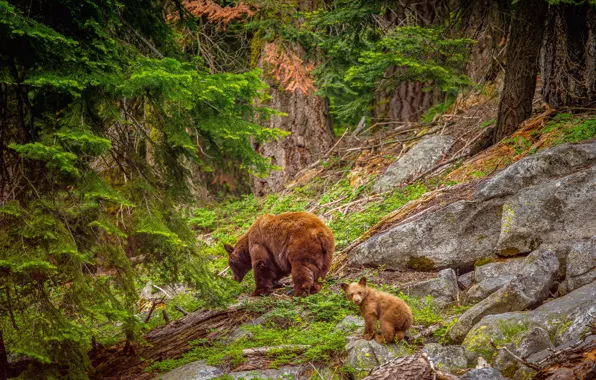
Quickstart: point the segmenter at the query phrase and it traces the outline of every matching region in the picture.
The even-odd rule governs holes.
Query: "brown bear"
[[[412,326],[413,319],[410,307],[404,301],[393,295],[368,287],[366,278],[362,277],[359,282],[350,284],[342,282],[341,286],[344,290],[348,299],[355,304],[358,305],[365,322],[365,327],[363,335],[364,339],[369,340],[374,338],[379,344],[383,341],[390,343],[404,339],[406,331]],[[382,336],[377,334],[377,320],[379,320]]]
[[[324,280],[330,267],[335,247],[334,237],[330,229],[315,215],[307,212],[288,212],[276,216],[268,214],[258,217],[245,234],[241,236],[234,247],[227,244],[223,247],[229,254],[229,265],[233,273],[233,280],[240,282],[249,271],[253,268],[256,286],[253,296],[268,294],[273,288],[280,287],[279,280],[291,274],[294,286],[294,295],[301,296],[317,293],[322,285],[318,278]]]

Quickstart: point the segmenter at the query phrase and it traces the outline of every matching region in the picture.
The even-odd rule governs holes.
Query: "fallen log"
[[[135,354],[128,356],[123,354],[124,343],[108,347],[91,354],[91,360],[95,371],[90,375],[90,379],[130,379],[147,380],[155,378],[155,374],[145,372],[145,368],[151,364],[162,360],[179,358],[192,347],[189,342],[199,339],[205,339],[212,341],[244,322],[255,317],[255,314],[241,308],[225,310],[204,310],[191,313],[178,320],[157,328],[144,335],[141,342],[135,342],[131,344],[134,348]]]

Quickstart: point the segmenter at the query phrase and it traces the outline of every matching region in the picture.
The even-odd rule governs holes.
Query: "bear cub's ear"
[[[343,290],[346,290],[349,286],[349,284],[347,283],[341,283],[340,285]]]
[[[234,251],[234,247],[228,244],[224,244],[224,248],[228,254],[230,254]]]
[[[359,281],[359,284],[363,286],[366,286],[367,285],[367,281],[366,277],[362,277]]]

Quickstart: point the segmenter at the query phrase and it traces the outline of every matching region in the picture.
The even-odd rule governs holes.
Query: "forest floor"
[[[331,150],[321,159],[301,172],[282,192],[262,198],[251,196],[210,203],[194,208],[189,222],[193,224],[212,272],[220,276],[225,285],[222,289],[227,306],[207,311],[204,301],[185,290],[168,288],[150,296],[151,292],[144,294],[141,314],[146,320],[146,332],[141,341],[128,345],[113,331],[106,330],[102,343],[91,354],[95,368],[94,378],[121,378],[154,379],[158,374],[197,360],[232,371],[256,370],[298,364],[306,365],[313,378],[341,378],[354,370],[344,363],[346,338],[355,330],[336,328],[347,316],[359,314],[357,308],[347,302],[338,284],[365,276],[378,288],[398,294],[413,308],[414,326],[409,343],[400,343],[407,352],[415,352],[428,342],[446,342],[446,332],[456,316],[469,307],[456,303],[440,308],[430,296],[421,300],[399,292],[405,283],[433,278],[437,273],[412,270],[403,272],[349,266],[346,258],[350,249],[360,242],[431,207],[440,207],[467,197],[473,184],[524,157],[548,146],[594,138],[596,134],[596,125],[580,110],[537,109],[532,117],[511,138],[487,148],[487,135],[495,122],[496,102],[487,95],[473,95],[459,100],[444,113],[429,113],[422,122],[371,126],[356,132],[346,131]],[[242,284],[231,282],[223,243],[233,244],[260,213],[276,214],[289,211],[310,211],[321,217],[332,230],[336,238],[337,250],[330,275],[320,293],[304,298],[291,297],[291,280],[283,283],[287,286],[266,297],[248,297],[255,284],[250,273]],[[379,193],[373,191],[374,179],[422,138],[431,134],[450,135],[456,143],[436,166],[390,191]]]

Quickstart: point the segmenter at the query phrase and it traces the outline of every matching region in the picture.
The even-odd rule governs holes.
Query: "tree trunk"
[[[460,13],[461,21],[464,27],[464,36],[476,40],[476,44],[472,47],[469,61],[466,68],[466,74],[475,82],[480,83],[488,81],[494,81],[503,67],[505,57],[506,41],[508,36],[511,20],[511,0],[462,0]]]
[[[560,4],[551,6],[549,10],[546,24],[543,49],[541,56],[542,90],[543,99],[550,105],[554,107],[567,106],[588,106],[596,101],[596,7],[587,5],[574,5]]]
[[[522,122],[530,116],[538,71],[538,61],[542,39],[543,26],[548,6],[545,0],[524,0],[517,3],[519,7],[512,21],[510,37],[507,48],[507,62],[504,81],[504,85],[499,105],[497,123],[493,133],[492,142],[495,143],[508,136],[516,130]]]
[[[0,329],[0,380],[6,380],[7,378],[8,363],[7,354],[4,342],[2,329],[1,331]]]
[[[252,177],[252,189],[254,194],[261,196],[267,193],[281,190],[286,182],[292,179],[301,169],[315,161],[328,151],[333,145],[335,138],[331,124],[328,100],[316,95],[310,75],[310,65],[301,61],[304,56],[302,48],[294,43],[286,42],[282,43],[268,44],[263,48],[259,65],[263,68],[270,90],[271,99],[267,106],[287,114],[287,116],[273,116],[266,123],[267,127],[276,128],[290,132],[290,135],[271,142],[255,146],[256,150],[263,156],[271,159],[271,163],[282,169],[273,171],[265,178]],[[298,7],[300,11],[312,11],[314,1],[301,1]],[[277,46],[278,52],[269,51],[273,46]],[[273,58],[271,54],[278,55]]]
[[[376,96],[373,108],[373,118],[377,120],[398,121],[418,121],[426,110],[443,99],[443,94],[435,90],[421,91],[428,84],[419,82],[405,82],[393,89],[387,89],[379,91]],[[393,28],[406,25],[429,26],[441,23],[449,12],[449,2],[438,0],[427,0],[423,1],[413,0],[400,2],[398,9],[391,9],[386,12],[383,18],[385,28]],[[390,76],[400,68],[391,67],[385,75]]]

